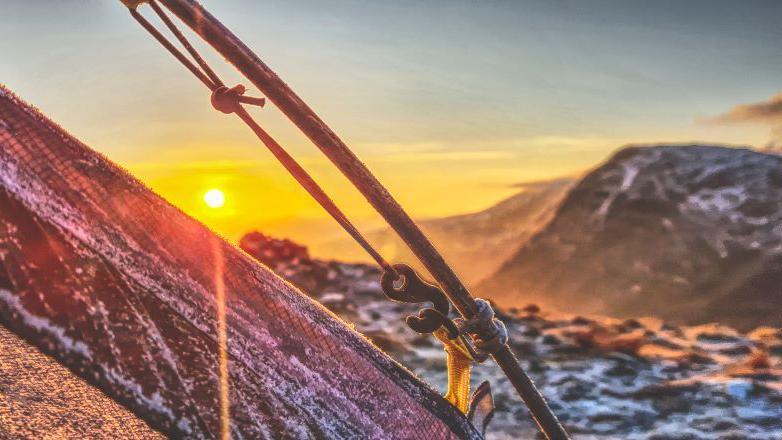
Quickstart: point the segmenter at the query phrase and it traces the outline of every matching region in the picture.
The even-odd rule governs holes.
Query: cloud
[[[171,171],[218,171],[235,171],[255,168],[267,165],[270,161],[246,160],[219,160],[215,161],[202,161],[162,162],[137,162],[126,164],[127,168],[134,171],[156,171],[160,170]]]
[[[485,161],[511,159],[514,158],[513,152],[507,151],[443,151],[433,152],[410,153],[403,153],[375,158],[375,161],[394,162],[439,162],[446,161]]]
[[[708,121],[719,123],[744,123],[748,122],[769,124],[773,125],[782,124],[782,91],[773,96],[769,100],[754,103],[737,105],[727,112],[708,119]]]
[[[772,138],[769,142],[768,146],[777,146],[782,145],[782,92],[773,95],[769,100],[753,103],[736,105],[727,112],[710,118],[705,119],[705,122],[725,124],[742,123],[752,123],[766,125],[771,127],[771,134]]]

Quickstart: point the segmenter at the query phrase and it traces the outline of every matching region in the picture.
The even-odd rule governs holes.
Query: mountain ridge
[[[544,181],[539,181],[518,185],[520,192],[481,211],[440,218],[420,220],[418,224],[448,262],[468,285],[474,285],[497,270],[504,260],[512,256],[520,242],[525,241],[550,219],[557,206],[574,182],[571,177]],[[421,270],[417,259],[393,230],[387,227],[366,233],[367,238],[390,260],[405,262]],[[348,239],[340,239],[329,243],[309,246],[316,257],[337,256],[340,261],[368,261],[362,250]]]
[[[508,306],[538,301],[556,308],[577,313],[600,313],[619,316],[659,315],[677,322],[699,323],[717,320],[743,328],[761,324],[780,325],[782,317],[770,310],[774,304],[781,306],[782,293],[775,285],[782,277],[782,232],[782,158],[747,149],[719,146],[689,145],[663,145],[659,146],[632,146],[622,149],[573,187],[547,225],[526,243],[489,279],[478,286],[479,293]]]

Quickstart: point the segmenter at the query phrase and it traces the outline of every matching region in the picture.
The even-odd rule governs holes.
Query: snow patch
[[[744,186],[734,186],[717,189],[706,189],[690,195],[687,198],[687,204],[697,210],[709,212],[725,212],[734,210],[747,200],[748,196]]]

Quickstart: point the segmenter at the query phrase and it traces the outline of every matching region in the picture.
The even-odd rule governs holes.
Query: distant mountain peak
[[[768,310],[769,304],[781,302],[780,284],[771,280],[782,281],[782,271],[777,264],[782,252],[782,158],[744,148],[698,145],[664,145],[660,146],[631,146],[618,152],[605,163],[590,173],[572,189],[547,227],[534,237],[489,280],[480,287],[483,293],[509,305],[540,301],[568,311],[631,315],[653,313],[671,319],[693,323],[725,318],[734,325],[743,326],[759,323],[780,324],[782,317]]]

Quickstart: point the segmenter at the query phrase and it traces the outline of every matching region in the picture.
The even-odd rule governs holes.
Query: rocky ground
[[[30,439],[41,438],[43,432],[49,439],[106,439],[117,438],[117,433],[122,432],[125,438],[149,440],[164,440],[164,435],[155,431],[133,413],[89,384],[52,358],[46,355],[15,334],[0,325],[0,439]]]
[[[534,305],[500,311],[500,315],[511,332],[513,349],[575,438],[686,439],[736,438],[782,439],[782,329],[765,327],[744,333],[720,325],[674,326],[653,318],[618,320],[604,317],[552,315]],[[378,282],[380,272],[372,266],[313,260],[302,246],[252,233],[242,240],[240,246],[354,326],[377,345],[436,388],[444,390],[446,382],[445,359],[440,345],[430,337],[417,335],[404,325],[402,317],[415,311],[415,307],[386,301]],[[473,385],[487,378],[492,382],[497,412],[487,434],[490,439],[525,438],[535,432],[524,407],[516,398],[497,367],[489,362],[474,369]]]

